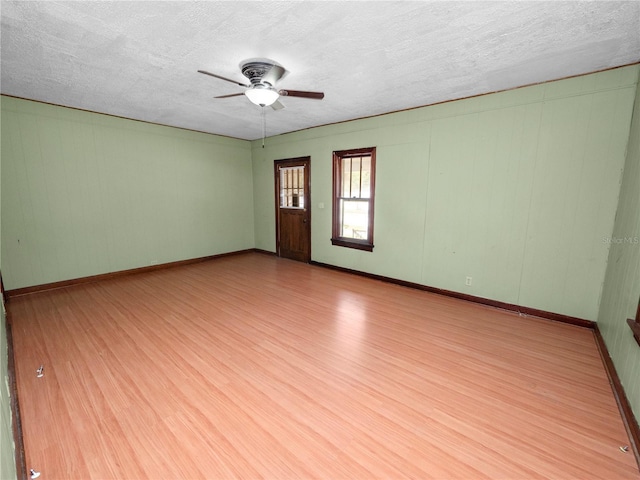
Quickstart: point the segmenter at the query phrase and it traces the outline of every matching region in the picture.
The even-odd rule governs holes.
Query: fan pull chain
[[[263,128],[262,137],[262,147],[264,150],[265,145],[266,129],[266,117],[265,108],[263,105],[261,109],[262,111]]]

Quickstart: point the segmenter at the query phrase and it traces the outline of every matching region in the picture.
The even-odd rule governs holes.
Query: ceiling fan
[[[275,111],[284,108],[284,105],[278,101],[280,96],[286,96],[320,100],[324,98],[324,92],[314,92],[295,90],[276,90],[275,85],[287,72],[283,67],[272,61],[267,59],[253,59],[243,62],[240,67],[243,75],[249,79],[250,85],[245,84],[204,70],[198,70],[198,72],[247,88],[244,92],[240,93],[218,96],[213,98],[226,98],[244,95],[253,103],[262,107],[271,106]]]

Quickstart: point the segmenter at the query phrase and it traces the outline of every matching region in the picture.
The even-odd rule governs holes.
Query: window
[[[280,167],[280,207],[289,208],[304,208],[304,166],[295,166],[291,167]]]
[[[369,251],[373,250],[374,191],[375,181],[375,147],[333,152],[333,221],[332,244],[352,248]]]

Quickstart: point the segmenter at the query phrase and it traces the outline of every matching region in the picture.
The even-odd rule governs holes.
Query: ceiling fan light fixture
[[[257,87],[247,89],[244,93],[251,102],[259,106],[269,106],[273,104],[280,96],[278,92],[274,89],[266,87],[259,87],[255,86]]]

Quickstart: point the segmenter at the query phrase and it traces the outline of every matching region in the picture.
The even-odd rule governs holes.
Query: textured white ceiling
[[[248,139],[261,138],[262,132],[260,109],[243,96],[214,100],[213,96],[242,92],[242,87],[197,73],[200,68],[246,83],[238,65],[247,58],[264,57],[277,61],[290,72],[276,85],[281,88],[326,92],[324,101],[285,97],[280,100],[287,108],[277,111],[267,109],[267,135],[271,135],[586,73],[640,61],[640,1],[543,2],[537,1],[474,2],[436,1],[258,1],[160,1],[1,1],[1,93],[161,124]]]

